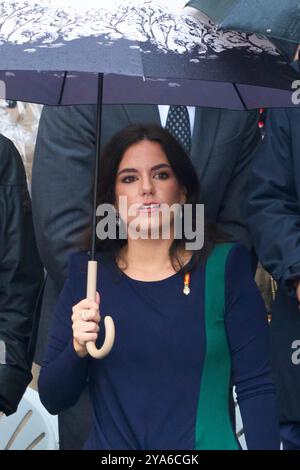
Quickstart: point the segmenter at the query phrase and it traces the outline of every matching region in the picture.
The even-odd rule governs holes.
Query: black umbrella
[[[95,300],[97,269],[95,259],[97,177],[100,151],[102,103],[141,103],[186,104],[240,109],[276,105],[291,105],[291,83],[297,76],[270,42],[254,35],[216,32],[212,25],[191,16],[177,14],[185,3],[181,0],[161,0],[157,2],[146,0],[110,0],[108,6],[107,1],[85,0],[82,4],[69,0],[49,0],[16,2],[10,0],[0,3],[0,91],[2,98],[56,105],[86,104],[97,103],[97,143],[94,192],[92,256],[89,265],[87,297]],[[105,317],[106,338],[99,354],[94,343],[88,344],[88,350],[95,358],[109,353],[114,341],[114,326],[111,317]]]
[[[8,0],[0,3],[0,72],[0,79],[3,83],[2,94],[11,99],[52,105],[89,104],[97,102],[97,72],[103,72],[103,103],[117,103],[180,104],[237,109],[280,106],[291,106],[291,83],[298,77],[295,71],[289,67],[272,43],[266,39],[252,34],[218,31],[213,24],[202,18],[179,14],[186,0],[109,0],[86,0],[80,5],[70,0],[29,0],[22,2]]]
[[[220,27],[226,29],[231,29],[239,31],[253,32],[260,33],[273,38],[300,43],[300,0],[191,0],[187,4],[202,11],[210,17]]]

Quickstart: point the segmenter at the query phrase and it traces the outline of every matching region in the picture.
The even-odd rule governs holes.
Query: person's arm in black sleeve
[[[25,390],[31,379],[31,365],[32,359],[29,349],[29,344],[33,326],[35,307],[38,296],[43,280],[43,269],[37,253],[34,235],[31,212],[31,204],[27,188],[25,172],[21,158],[13,143],[0,135],[0,294],[0,410],[8,415],[15,412]]]
[[[300,142],[299,138],[300,114],[299,110],[291,110],[278,109],[268,111],[266,122],[266,134],[262,145],[257,153],[249,183],[248,221],[256,251],[262,264],[272,275],[275,279],[285,285],[300,277],[300,214],[297,178],[300,170],[299,159]],[[298,140],[299,144],[295,154],[296,144],[294,147],[293,140]]]
[[[266,450],[279,449],[280,445],[278,416],[275,389],[271,379],[269,357],[269,337],[266,311],[251,271],[251,261],[249,251],[243,245],[235,245],[229,253],[226,266],[225,303],[225,321],[232,362],[232,383],[236,388],[237,398],[242,418],[247,446],[248,450],[259,449]]]
[[[38,248],[42,262],[53,281],[61,288],[66,280],[68,255],[80,245],[82,234],[90,223],[95,153],[95,106],[69,106],[67,107],[44,107],[41,115],[32,172],[32,194],[33,214]]]
[[[261,135],[258,126],[259,114],[255,111],[250,111],[243,130],[243,137],[239,156],[228,184],[217,219],[218,226],[226,232],[232,235],[235,241],[243,242],[247,247],[251,248],[252,243],[245,217],[245,207],[247,199],[247,184],[252,167],[255,154],[261,142]]]
[[[41,401],[48,411],[52,414],[57,414],[76,404],[86,384],[89,366],[89,356],[81,358],[76,354],[73,344],[73,336],[71,316],[72,316],[72,308],[77,302],[73,291],[74,281],[74,276],[76,276],[76,254],[70,256],[69,271],[69,276],[66,281],[55,308],[54,315],[54,319],[50,333],[49,340],[39,377],[38,386]]]

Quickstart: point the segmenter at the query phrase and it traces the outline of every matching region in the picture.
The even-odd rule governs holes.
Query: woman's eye
[[[169,178],[169,174],[166,172],[160,172],[154,175],[154,177],[158,179],[165,179]]]
[[[137,177],[131,176],[127,176],[123,178],[122,181],[124,183],[129,183],[133,182],[136,178]]]

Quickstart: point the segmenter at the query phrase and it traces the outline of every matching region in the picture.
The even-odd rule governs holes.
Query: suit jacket
[[[37,360],[40,361],[51,321],[53,307],[66,277],[67,261],[69,253],[76,250],[83,230],[90,222],[93,165],[95,152],[95,106],[75,106],[73,107],[45,107],[42,113],[37,141],[32,177],[32,192],[34,223],[40,255],[48,274],[48,278],[45,290],[37,349]],[[191,158],[199,176],[202,189],[202,199],[205,204],[206,216],[232,235],[235,240],[250,244],[249,234],[244,222],[244,210],[246,197],[245,188],[256,147],[261,138],[257,125],[258,113],[252,112],[197,108],[192,141]],[[118,131],[130,123],[144,122],[160,124],[158,107],[151,105],[108,105],[103,107],[101,142],[102,147]]]
[[[300,109],[275,109],[269,111],[267,115],[265,139],[255,158],[253,169],[249,182],[249,202],[248,207],[249,225],[257,254],[263,265],[273,276],[278,282],[278,289],[272,310],[271,337],[273,373],[278,392],[280,409],[280,418],[282,422],[293,421],[300,422],[300,364],[300,317],[295,292],[291,287],[293,280],[300,279],[300,163],[299,155],[300,151]]]

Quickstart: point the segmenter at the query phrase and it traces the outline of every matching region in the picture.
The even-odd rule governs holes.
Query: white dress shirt
[[[168,105],[158,105],[159,112],[160,116],[161,126],[164,128],[166,124],[168,112],[170,106]],[[194,125],[195,117],[195,107],[193,106],[186,106],[189,116],[191,133],[191,137],[193,134]]]

